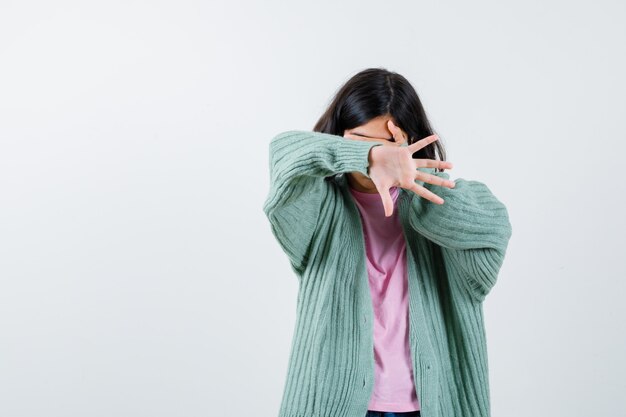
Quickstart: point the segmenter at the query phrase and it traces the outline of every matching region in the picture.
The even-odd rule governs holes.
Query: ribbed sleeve
[[[347,139],[337,136],[300,131],[289,131],[276,136],[270,144],[271,188],[264,206],[275,236],[289,257],[299,278],[296,318],[282,400],[277,417],[365,417],[375,384],[374,315],[362,221],[345,175],[326,182],[323,178],[341,172],[360,172],[367,175],[369,150],[377,143]],[[423,417],[467,416],[489,417],[490,413],[486,337],[481,300],[495,281],[510,232],[506,211],[484,185],[474,181],[457,180],[457,188],[451,189],[425,184],[446,200],[444,205],[437,205],[401,187],[397,207],[405,238],[407,259],[408,334],[414,383]]]
[[[338,173],[359,172],[368,176],[369,158],[369,150],[374,146],[383,145],[380,143],[348,139],[341,136],[309,131],[292,130],[278,134],[269,143],[270,189],[263,206],[264,211],[270,222],[272,231],[280,245],[289,258],[293,270],[299,274],[305,269],[311,240],[319,217],[321,206],[330,185],[324,178]]]
[[[484,183],[477,181],[460,178],[455,180],[456,187],[449,188],[426,183],[420,180],[416,182],[443,198],[445,203],[439,205],[412,192],[409,219],[409,224],[416,230],[430,240],[442,247],[443,255],[455,267],[459,269],[464,278],[462,283],[475,301],[482,302],[496,282],[512,232],[507,210],[503,203],[498,200]],[[437,172],[432,168],[418,168],[420,170],[449,180],[449,174],[445,172]]]

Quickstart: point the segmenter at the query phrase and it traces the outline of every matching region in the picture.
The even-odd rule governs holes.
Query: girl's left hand
[[[448,161],[443,161],[431,159],[424,159],[416,158],[412,160],[416,169],[414,178],[423,182],[450,188],[454,188],[455,182],[451,180],[445,180],[440,177],[417,170],[417,168],[424,167],[443,169],[449,169],[453,168],[453,164]],[[443,204],[443,200],[419,184],[414,183],[408,187],[402,186],[425,198],[426,198],[438,204]],[[390,119],[387,124],[389,129],[393,136],[396,143],[404,145],[408,143],[408,135],[400,128],[393,123]],[[424,141],[434,137],[439,138],[436,134],[422,139],[418,142]],[[423,148],[421,145],[418,149]]]

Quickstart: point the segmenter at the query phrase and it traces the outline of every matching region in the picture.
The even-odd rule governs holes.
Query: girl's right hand
[[[386,218],[393,214],[393,202],[389,189],[394,186],[398,186],[414,192],[419,195],[437,204],[443,204],[444,200],[424,187],[416,183],[415,179],[431,184],[453,188],[455,185],[454,181],[449,180],[417,170],[420,167],[447,169],[452,168],[452,162],[429,159],[413,159],[412,154],[438,139],[438,135],[434,134],[407,146],[374,146],[370,151],[369,177],[375,185],[382,199]],[[406,134],[389,120],[388,126],[397,143],[407,143]]]

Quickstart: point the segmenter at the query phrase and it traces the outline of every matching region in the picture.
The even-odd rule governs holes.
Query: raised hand
[[[407,134],[389,120],[388,127],[392,133],[397,145],[393,146],[374,146],[370,152],[370,159],[369,176],[374,184],[382,199],[386,217],[393,215],[393,202],[389,189],[394,186],[398,186],[414,192],[419,195],[437,204],[443,204],[445,200],[415,182],[416,179],[430,184],[454,188],[455,182],[450,180],[416,170],[420,167],[451,169],[453,166],[451,162],[431,159],[413,159],[412,154],[440,138],[435,134],[422,139],[408,146],[399,146],[408,141]]]

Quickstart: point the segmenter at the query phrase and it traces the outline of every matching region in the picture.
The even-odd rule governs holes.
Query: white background
[[[22,2],[3,0],[0,4],[0,416],[277,416],[295,319],[297,281],[270,230],[261,208],[268,189],[268,142],[278,132],[294,129],[311,130],[338,87],[366,67],[382,67],[401,73],[414,85],[455,167],[450,176],[484,181],[509,210],[513,233],[499,279],[484,305],[488,343],[493,416],[626,416],[624,217],[624,157],[626,134],[625,3],[620,1],[432,2],[240,2],[192,1]]]

